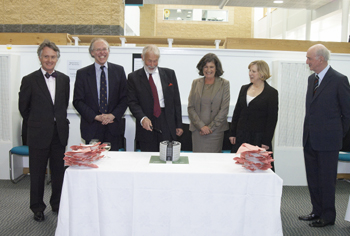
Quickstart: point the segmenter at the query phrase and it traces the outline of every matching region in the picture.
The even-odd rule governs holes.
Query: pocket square
[[[173,84],[171,82],[168,86],[171,87],[169,86],[173,86]]]

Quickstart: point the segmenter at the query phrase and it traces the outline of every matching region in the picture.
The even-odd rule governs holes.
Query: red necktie
[[[152,74],[149,74],[149,83],[151,87],[152,92],[154,101],[154,104],[153,115],[158,118],[160,116],[161,112],[160,103],[159,105],[159,100],[158,96],[157,89],[153,80]]]

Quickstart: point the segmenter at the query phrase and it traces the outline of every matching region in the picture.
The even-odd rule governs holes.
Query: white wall
[[[254,38],[290,39],[291,40],[306,40],[306,29],[307,9],[284,9],[280,8],[272,12],[270,16],[261,19],[261,8],[255,10],[257,11],[254,21]],[[341,42],[341,18],[342,14],[341,7],[342,7],[341,0],[336,0],[318,9],[311,11],[311,40],[316,41],[330,41]],[[271,17],[271,23],[269,23],[269,17]],[[283,33],[285,33],[286,37],[282,37]],[[271,34],[269,37],[269,30]]]
[[[232,115],[234,106],[236,102],[240,88],[244,84],[249,83],[248,72],[248,65],[251,61],[259,59],[265,60],[269,65],[271,69],[271,74],[274,70],[273,62],[278,61],[287,61],[304,63],[305,59],[305,52],[299,52],[271,51],[247,50],[199,49],[182,48],[160,48],[161,54],[159,65],[161,67],[168,67],[174,69],[178,79],[183,110],[183,117],[185,122],[188,122],[187,111],[187,101],[192,81],[199,76],[197,72],[196,65],[203,55],[209,52],[217,54],[221,61],[225,72],[223,77],[230,81],[231,97],[229,116],[229,120]],[[282,177],[285,185],[306,185],[305,172],[303,166],[302,148],[300,144],[289,147],[274,145],[275,153],[276,173]],[[20,60],[17,66],[18,75],[12,82],[16,89],[12,108],[14,112],[13,117],[20,116],[17,108],[17,104],[19,85],[22,77],[40,68],[39,61],[36,54],[37,46],[20,46],[14,45],[11,50],[7,50],[5,45],[0,45],[0,54],[16,54],[20,55]],[[88,53],[88,46],[60,46],[61,53],[61,57],[57,65],[56,69],[67,74],[67,60],[80,60],[83,67],[92,64],[93,60]],[[138,47],[131,48],[127,47],[112,47],[111,50],[109,61],[124,66],[126,74],[132,72],[132,53],[141,53],[142,48]],[[70,133],[68,147],[81,142],[79,125],[80,119],[70,102],[68,117],[70,121]],[[349,54],[332,54],[330,64],[336,69],[350,77]],[[131,116],[127,112],[126,116],[127,122],[126,134],[127,142],[127,149],[132,152],[135,129],[135,123]],[[0,166],[0,172],[6,175],[0,175],[0,179],[8,179],[8,165]],[[8,161],[8,154],[0,156],[0,163]],[[278,82],[281,79],[274,73],[275,78],[270,81],[278,81],[274,86],[279,87]],[[74,84],[74,78],[71,82],[71,100],[72,98]],[[307,78],[299,78],[299,83],[307,83]],[[8,153],[8,151],[0,147],[2,153]],[[306,91],[301,91],[303,97]],[[301,126],[303,122],[299,122],[297,125]],[[283,130],[276,130],[276,132],[283,132]],[[20,127],[19,120],[17,126]],[[298,165],[298,169],[293,167]],[[299,179],[294,177],[299,175]]]

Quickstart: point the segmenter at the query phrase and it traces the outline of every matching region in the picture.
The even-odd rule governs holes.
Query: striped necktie
[[[319,76],[317,75],[315,75],[315,77],[313,89],[313,94],[315,94],[317,89],[319,85]]]

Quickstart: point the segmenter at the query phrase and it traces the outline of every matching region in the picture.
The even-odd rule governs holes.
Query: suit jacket
[[[154,101],[150,85],[146,74],[143,67],[137,71],[133,72],[128,75],[128,104],[129,108],[136,120],[136,139],[145,142],[151,142],[153,138],[152,133],[142,128],[140,124],[141,119],[146,116],[152,121],[154,119],[153,112]],[[178,85],[175,73],[172,69],[158,67],[161,82],[163,91],[165,106],[165,115],[171,136],[175,141],[176,137],[176,128],[182,128],[182,122],[181,103]]]
[[[252,83],[242,86],[241,88],[232,118],[231,137],[237,137],[237,133],[243,133],[247,132],[252,133],[259,134],[259,139],[261,140],[261,144],[267,145],[271,147],[271,141],[273,137],[278,117],[278,91],[272,87],[265,81],[264,84],[264,88],[262,92],[250,102],[248,107],[246,97],[248,88],[252,85]],[[249,142],[244,140],[243,140],[243,142]]]
[[[323,79],[315,94],[313,96],[313,86],[315,77],[315,73],[308,77],[308,83],[306,99],[306,111],[304,123],[303,142],[304,148],[308,138],[313,149],[317,151],[331,151],[340,150],[342,146],[342,140],[349,128],[350,124],[350,88],[348,78],[344,75],[341,74],[330,67]]]
[[[81,121],[80,125],[81,135],[84,140],[91,140],[94,136],[98,128],[102,126],[101,122],[95,120],[96,116],[101,114],[99,110],[98,93],[97,88],[96,77],[95,64],[92,64],[77,71],[77,72],[74,90],[73,104],[74,106],[81,116]],[[107,125],[110,132],[115,136],[119,135],[121,131],[120,124],[121,119],[127,107],[127,99],[126,78],[124,68],[121,66],[114,64],[108,62],[108,86],[109,90],[108,105],[108,109],[107,113],[115,116],[114,122]]]
[[[210,124],[205,124],[199,116],[201,109],[201,99],[205,82],[204,78],[198,78],[193,81],[191,90],[189,95],[188,102],[188,113],[190,121],[190,131],[200,130],[203,126],[207,125],[211,130],[224,131],[229,129],[227,118],[229,108],[230,98],[230,86],[229,81],[219,77],[215,79],[213,91],[211,97],[211,109]]]
[[[69,133],[69,121],[67,118],[67,110],[69,102],[69,92],[70,86],[69,81],[69,77],[61,72],[57,71],[55,99],[55,104],[53,104],[46,82],[41,70],[41,69],[26,76],[22,79],[19,95],[19,110],[23,118],[27,124],[27,145],[36,148],[41,149],[49,147],[53,137],[55,121],[56,121],[57,129],[60,141],[63,146],[66,147]]]

